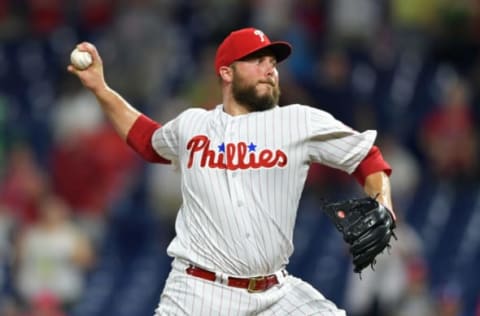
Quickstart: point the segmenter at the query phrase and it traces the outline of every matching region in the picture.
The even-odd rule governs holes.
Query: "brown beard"
[[[245,80],[238,75],[235,68],[233,72],[232,92],[234,99],[240,104],[246,108],[250,112],[267,110],[272,108],[278,104],[280,95],[280,88],[272,81],[267,81],[267,80],[256,82],[259,83],[265,83],[270,84],[273,88],[273,93],[267,93],[263,95],[259,95],[256,89],[256,84],[251,84],[245,83]]]

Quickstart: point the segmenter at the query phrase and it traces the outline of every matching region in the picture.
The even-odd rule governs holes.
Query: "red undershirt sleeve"
[[[392,169],[390,165],[385,161],[381,153],[381,152],[377,146],[373,146],[369,152],[357,167],[353,174],[356,179],[363,187],[365,183],[365,180],[367,176],[376,172],[383,171],[390,176]]]
[[[152,137],[154,133],[161,125],[142,114],[137,119],[129,131],[127,137],[127,144],[133,149],[145,160],[150,162],[168,164],[171,162],[157,154],[152,145]]]

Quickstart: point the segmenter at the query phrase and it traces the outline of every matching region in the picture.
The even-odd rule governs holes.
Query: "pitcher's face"
[[[276,60],[274,55],[265,50],[250,55],[239,61],[237,61],[232,65],[233,71],[232,90],[232,94],[235,100],[240,104],[244,106],[250,111],[261,111],[269,109],[278,104],[280,95],[279,81],[278,72],[276,68]]]

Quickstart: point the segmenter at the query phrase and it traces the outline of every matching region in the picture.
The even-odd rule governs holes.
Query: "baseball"
[[[83,70],[89,67],[92,63],[92,58],[91,54],[85,51],[81,51],[76,48],[71,52],[70,58],[72,65],[76,68],[80,70]]]

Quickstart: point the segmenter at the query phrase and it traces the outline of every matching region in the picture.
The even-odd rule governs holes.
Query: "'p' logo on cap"
[[[263,31],[253,28],[244,28],[230,33],[219,46],[216,53],[215,62],[215,70],[218,75],[220,67],[230,65],[235,61],[239,60],[248,55],[257,51],[268,47],[271,49],[277,60],[279,62],[287,58],[291,54],[292,48],[288,42],[280,41],[271,42],[267,35]]]
[[[265,34],[261,31],[257,29],[257,30],[254,31],[254,34],[259,36],[261,40],[261,42],[264,42],[265,40],[264,38]]]

